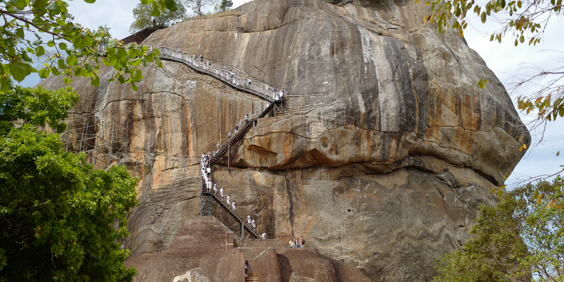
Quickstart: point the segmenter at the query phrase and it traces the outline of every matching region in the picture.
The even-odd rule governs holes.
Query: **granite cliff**
[[[484,62],[457,34],[438,35],[433,26],[421,24],[426,6],[408,1],[385,1],[365,6],[350,3],[338,5],[318,0],[256,0],[238,8],[238,15],[187,21],[153,33],[142,44],[167,47],[204,57],[247,73],[254,80],[285,89],[289,94],[284,114],[261,119],[229,157],[232,170],[227,170],[227,158],[214,168],[214,176],[237,201],[239,211],[257,218],[258,229],[286,241],[292,236],[304,236],[308,245],[323,255],[358,268],[373,281],[429,281],[435,273],[434,260],[462,245],[480,203],[495,203],[490,190],[503,182],[522,156],[519,147],[531,140],[503,86]],[[136,91],[112,81],[93,88],[86,79],[74,79],[72,85],[82,96],[69,123],[79,125],[90,119],[103,123],[113,119],[127,126],[129,133],[124,144],[129,154],[114,162],[126,165],[141,181],[137,189],[140,204],[130,215],[130,237],[124,244],[132,250],[133,257],[164,251],[172,244],[183,221],[197,215],[199,206],[199,155],[212,150],[245,114],[257,112],[261,100],[181,64],[164,60],[164,70],[151,66],[143,69],[145,79]],[[63,84],[60,78],[50,78],[41,83],[48,88],[60,88]],[[218,210],[216,216],[236,231],[238,226]],[[478,89],[475,84],[481,77],[490,80],[484,90]],[[102,71],[107,80],[110,69]]]

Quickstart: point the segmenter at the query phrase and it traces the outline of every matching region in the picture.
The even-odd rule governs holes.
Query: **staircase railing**
[[[221,159],[237,142],[241,140],[251,127],[256,123],[258,118],[264,118],[271,111],[284,103],[284,97],[278,98],[274,96],[275,92],[274,88],[261,82],[254,82],[244,73],[234,68],[222,68],[218,63],[203,59],[196,56],[192,59],[192,54],[186,54],[164,47],[150,47],[159,49],[161,59],[175,61],[187,65],[196,71],[213,77],[237,89],[254,95],[267,101],[265,109],[256,117],[245,121],[246,122],[235,135],[230,138],[226,144],[211,157],[208,164],[210,167]],[[244,238],[244,231],[247,230],[249,234],[259,239],[262,238],[222,200],[214,193],[208,190],[204,182],[203,175],[201,175],[201,191],[200,210],[199,214],[203,216],[211,216],[211,199],[215,199],[231,216],[241,224],[241,238]]]

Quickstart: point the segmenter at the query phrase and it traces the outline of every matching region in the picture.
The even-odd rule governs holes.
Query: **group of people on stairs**
[[[227,83],[238,87],[242,87],[262,94],[262,97],[272,101],[279,101],[283,99],[286,94],[285,90],[270,86],[265,84],[264,92],[257,85],[252,83],[252,79],[248,77],[243,77],[245,73],[239,73],[236,71],[225,68],[216,63],[212,65],[211,61],[204,59],[203,55],[190,54],[159,47],[159,52],[163,55],[185,62],[192,67],[203,70],[206,72]],[[148,45],[149,52],[152,52],[154,47]]]
[[[226,198],[224,192],[224,187],[221,187],[218,191],[218,184],[217,182],[212,185],[211,172],[211,168],[209,165],[210,158],[208,154],[202,154],[201,165],[202,169],[202,173],[204,184],[204,188],[206,192],[213,193],[223,200],[227,207],[229,207],[236,215],[236,205],[235,200],[231,198],[231,194],[228,194]],[[247,224],[252,230],[256,232],[256,224],[254,219],[252,219],[250,215],[247,215]]]
[[[181,61],[195,69],[200,69],[209,74],[227,83],[238,87],[242,86],[249,90],[256,95],[266,100],[265,104],[261,104],[261,112],[268,108],[271,103],[279,102],[283,101],[286,95],[285,90],[280,89],[264,84],[264,93],[261,88],[257,88],[257,84],[253,84],[251,78],[246,78],[232,70],[225,69],[214,63],[214,65],[208,60],[204,59],[203,55],[190,54],[186,54],[180,51],[175,51],[165,48],[148,46],[150,53],[154,48],[158,48],[160,53],[166,57]],[[203,189],[220,197],[229,208],[236,214],[236,209],[235,201],[231,197],[231,193],[224,197],[224,186],[218,190],[218,183],[213,183],[211,176],[211,161],[215,156],[221,152],[221,141],[217,141],[216,150],[201,155],[201,162]],[[249,115],[245,114],[244,120],[242,119],[235,125],[234,130],[229,131],[227,143],[237,136],[237,133],[242,129],[250,122]],[[256,233],[256,227],[255,220],[249,215],[247,215],[247,225]],[[267,234],[263,233],[260,238],[267,239]]]

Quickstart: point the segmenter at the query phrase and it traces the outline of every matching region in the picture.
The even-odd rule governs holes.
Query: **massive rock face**
[[[434,260],[463,244],[479,204],[496,202],[488,190],[500,184],[521,158],[520,141],[527,144],[530,138],[503,86],[478,55],[456,34],[437,35],[433,26],[420,24],[427,8],[411,1],[384,1],[364,7],[350,3],[340,6],[317,0],[256,0],[239,8],[239,15],[187,21],[153,33],[143,44],[168,47],[204,57],[244,71],[254,79],[286,90],[289,94],[284,114],[261,119],[229,157],[232,170],[227,169],[227,158],[214,168],[213,176],[238,203],[238,211],[257,218],[258,229],[286,241],[292,236],[304,236],[308,245],[322,254],[358,267],[374,281],[428,281],[435,275]],[[81,93],[81,100],[69,122],[78,126],[87,119],[105,122],[116,119],[129,128],[126,145],[128,153],[119,160],[141,179],[138,189],[140,205],[130,215],[130,237],[125,243],[135,257],[146,253],[163,251],[172,243],[182,220],[197,215],[199,203],[199,155],[214,148],[245,114],[258,112],[261,99],[232,88],[209,76],[198,74],[188,67],[174,62],[164,62],[164,70],[149,66],[143,70],[145,78],[136,92],[113,81],[96,88],[88,85],[89,80],[75,78],[72,85]],[[49,89],[63,86],[58,77],[42,82]],[[215,215],[236,230],[236,223],[217,210]],[[483,91],[474,86],[481,77],[490,80]]]

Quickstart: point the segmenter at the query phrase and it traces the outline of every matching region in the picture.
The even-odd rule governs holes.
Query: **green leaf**
[[[72,56],[68,56],[66,60],[67,64],[71,67],[75,66],[78,62],[77,57],[74,55],[70,55]]]
[[[91,85],[97,87],[100,85],[100,78],[96,75],[92,77],[91,78]]]
[[[161,13],[159,9],[158,4],[157,2],[153,2],[152,5],[152,9],[153,7],[151,14],[152,17],[158,17]]]
[[[67,44],[63,42],[59,44],[59,48],[62,50],[67,50]]]
[[[132,78],[134,82],[141,81],[143,78],[142,72],[138,69],[133,69],[132,74]]]
[[[40,78],[45,78],[49,77],[50,72],[49,69],[44,68],[44,69],[39,70],[39,74]]]
[[[62,70],[66,68],[66,66],[63,59],[59,59],[57,62],[59,68]]]
[[[25,37],[24,33],[23,28],[19,28],[16,30],[16,34],[21,38],[25,38]]]
[[[21,60],[15,60],[17,61],[13,61],[10,65],[10,72],[13,77],[16,81],[20,82],[31,73],[32,69],[33,69],[29,63]]]
[[[46,8],[45,7],[47,4],[48,0],[34,0],[32,4],[32,7],[37,10],[41,10]]]
[[[85,2],[90,4],[95,3],[96,0],[84,0]]]
[[[131,65],[135,67],[139,66],[142,61],[141,58],[138,59],[131,62]]]
[[[36,47],[35,51],[37,56],[41,56],[45,54],[45,50],[43,46],[40,46]]]
[[[56,76],[60,75],[60,73],[56,67],[53,67],[49,70]]]
[[[165,0],[165,4],[168,9],[173,12],[177,11],[178,8],[176,3],[175,0]]]

